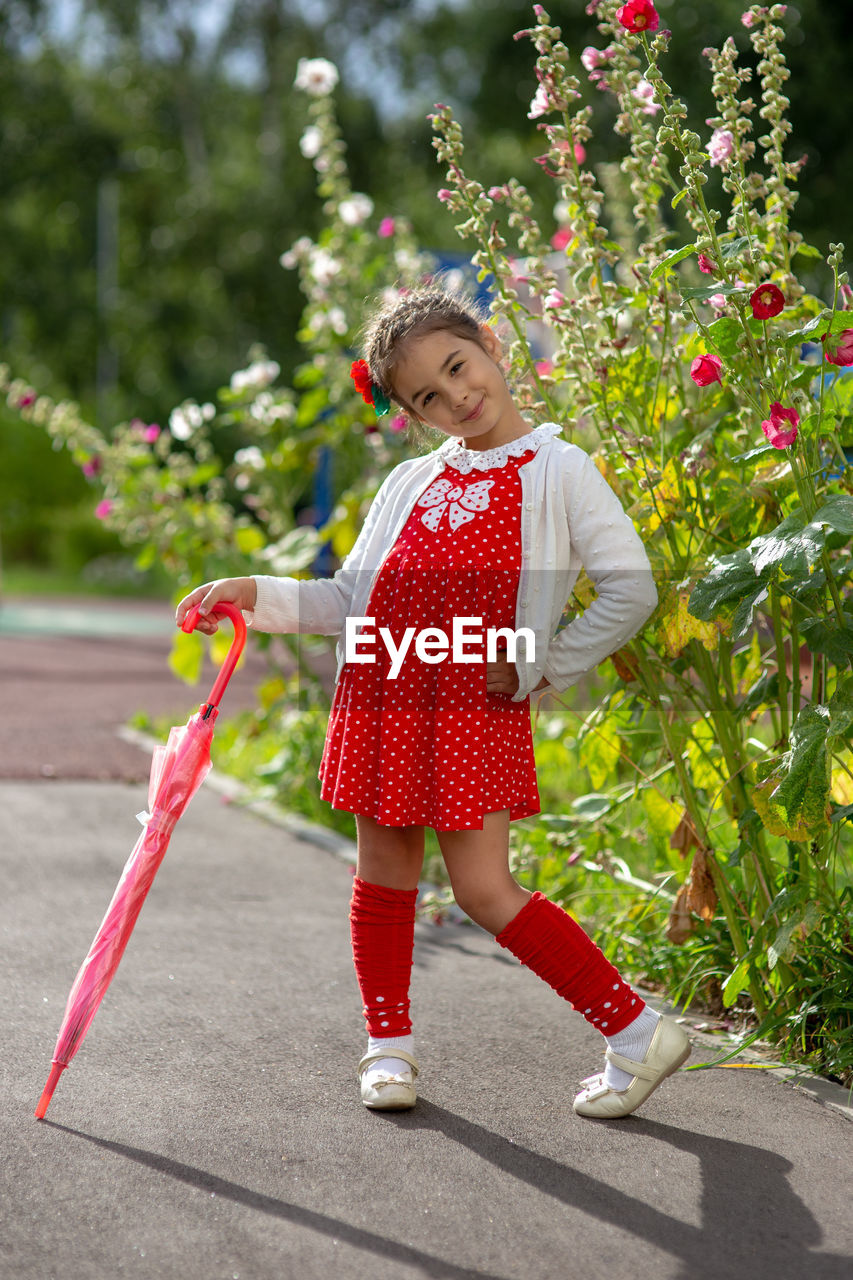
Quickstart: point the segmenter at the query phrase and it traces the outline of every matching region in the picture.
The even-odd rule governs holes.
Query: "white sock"
[[[660,1020],[660,1015],[647,1005],[633,1022],[616,1035],[606,1038],[608,1046],[618,1053],[636,1062],[642,1062],[645,1056]],[[627,1089],[634,1077],[608,1061],[604,1073],[604,1082],[609,1088],[620,1092]]]
[[[414,1056],[414,1038],[413,1033],[405,1036],[381,1038],[369,1036],[368,1041],[368,1054],[381,1050],[388,1050],[388,1056],[377,1060],[368,1069],[367,1074],[377,1071],[384,1071],[394,1075],[404,1071],[412,1072],[410,1064],[406,1061],[393,1056],[393,1049],[400,1049]]]

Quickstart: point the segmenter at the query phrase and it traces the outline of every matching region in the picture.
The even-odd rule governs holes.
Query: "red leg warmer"
[[[613,1036],[630,1024],[644,1008],[644,1001],[620,976],[618,971],[572,917],[538,891],[496,938],[497,942],[544,980],[604,1035]]]
[[[368,1034],[378,1038],[410,1035],[409,990],[414,940],[415,906],[418,890],[399,890],[371,884],[355,877],[350,914],[354,966],[363,1002]]]

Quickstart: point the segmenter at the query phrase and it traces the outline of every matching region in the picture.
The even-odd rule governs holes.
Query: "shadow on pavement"
[[[508,1280],[508,1278],[461,1266],[400,1242],[355,1226],[326,1214],[252,1190],[208,1172],[162,1155],[105,1139],[44,1119],[42,1124],[81,1139],[190,1186],[255,1211],[261,1212],[332,1238],[338,1242],[405,1265],[420,1268],[429,1276],[449,1280]]]
[[[631,1125],[631,1131],[695,1156],[700,1161],[702,1188],[702,1225],[697,1228],[574,1168],[524,1148],[483,1127],[421,1098],[415,1111],[394,1114],[393,1121],[411,1129],[434,1129],[512,1176],[575,1209],[628,1232],[681,1260],[684,1265],[678,1280],[725,1280],[794,1277],[812,1280],[850,1280],[850,1259],[838,1255],[814,1253],[809,1247],[819,1244],[823,1232],[811,1213],[790,1188],[786,1175],[794,1168],[788,1160],[762,1148],[683,1130],[634,1116],[619,1123]]]

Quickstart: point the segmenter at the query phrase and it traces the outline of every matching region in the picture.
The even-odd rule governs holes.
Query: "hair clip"
[[[372,381],[367,363],[363,359],[352,362],[350,375],[355,386],[365,402],[373,408],[378,418],[388,413],[390,409],[390,401],[388,397],[377,384]]]

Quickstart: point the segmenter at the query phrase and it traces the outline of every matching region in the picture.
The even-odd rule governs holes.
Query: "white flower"
[[[256,387],[262,388],[270,384],[279,375],[280,367],[276,361],[256,361],[244,370],[237,371],[232,375],[230,383],[231,390],[237,392]]]
[[[322,131],[317,125],[308,125],[304,131],[300,139],[299,144],[300,150],[304,157],[310,159],[314,159],[318,154],[322,145]]]
[[[570,207],[568,201],[564,200],[560,200],[554,205],[553,214],[555,221],[560,225],[566,224],[569,220]]]
[[[357,226],[361,224],[372,214],[374,206],[370,197],[362,193],[354,192],[349,198],[342,200],[338,208],[338,213],[343,223],[349,226]]]
[[[289,250],[285,252],[281,255],[279,260],[281,265],[287,269],[293,269],[297,267],[301,259],[313,248],[313,243],[308,237],[304,236],[298,239]]]
[[[208,401],[200,406],[200,409],[202,417],[205,422],[211,421],[216,415],[216,406]]]
[[[341,336],[345,335],[348,331],[348,327],[346,316],[342,308],[337,306],[329,309],[327,313],[327,320],[329,325],[333,332]]]
[[[264,457],[259,447],[255,446],[248,446],[237,451],[234,456],[234,462],[239,466],[253,470],[259,471],[265,469],[265,462]]]
[[[417,273],[421,265],[418,256],[411,251],[404,249],[400,249],[395,252],[394,257],[395,266],[400,273],[405,276]]]
[[[536,119],[547,113],[553,109],[549,99],[547,88],[544,83],[540,82],[535,95],[531,103],[528,115],[528,119]]]
[[[325,249],[315,248],[310,256],[309,267],[311,274],[319,285],[328,285],[339,272],[342,265]]]
[[[339,75],[336,66],[325,58],[308,59],[300,58],[298,63],[295,81],[295,87],[317,97],[326,95],[332,92],[338,83]]]
[[[176,408],[171,411],[169,422],[169,426],[171,433],[175,439],[185,441],[189,439],[193,432],[193,428],[187,418],[182,408]]]

